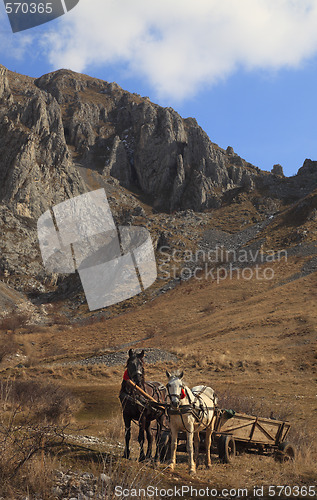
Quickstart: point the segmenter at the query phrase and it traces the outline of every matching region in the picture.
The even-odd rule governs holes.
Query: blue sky
[[[79,5],[66,15],[45,25],[19,33],[12,34],[2,3],[0,13],[0,62],[12,70],[35,77],[62,67],[73,69],[109,81],[115,81],[129,91],[139,93],[164,106],[171,106],[184,117],[194,116],[213,141],[225,149],[229,144],[242,157],[264,170],[270,170],[275,163],[281,163],[286,175],[294,175],[307,157],[317,160],[316,92],[317,74],[317,8],[315,0],[179,0],[154,2],[150,0],[80,0]]]

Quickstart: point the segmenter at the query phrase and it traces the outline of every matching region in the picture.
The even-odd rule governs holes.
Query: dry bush
[[[59,446],[64,442],[66,429],[70,418],[70,396],[64,391],[55,386],[26,381],[13,381],[1,381],[0,388],[0,492],[6,498],[14,498],[14,492],[28,491],[32,490],[41,493],[43,498],[50,498],[47,489],[51,479],[52,468],[48,467],[49,460],[44,454],[54,447]]]
[[[60,386],[49,383],[42,383],[30,380],[17,380],[13,381],[0,381],[1,392],[0,394],[1,402],[11,405],[14,407],[19,406],[20,409],[28,413],[28,418],[31,418],[33,422],[45,421],[48,422],[59,422],[69,420],[75,409],[78,409],[78,400],[68,391]]]
[[[275,412],[272,416],[272,409],[264,400],[260,401],[256,399],[251,396],[243,396],[234,394],[230,392],[223,392],[219,398],[218,404],[220,408],[232,409],[237,412],[255,416],[260,416],[266,418],[273,418],[280,420],[287,420],[291,412],[287,408],[283,411]]]
[[[30,318],[30,314],[26,312],[22,312],[12,311],[0,320],[0,330],[10,330],[14,332],[18,329],[25,327]]]
[[[108,461],[104,465],[104,472],[103,472],[107,479],[104,492],[106,499],[113,500],[119,497],[115,493],[115,489],[117,486],[130,491],[129,495],[124,497],[129,500],[135,498],[133,491],[144,489],[146,493],[146,488],[150,485],[159,489],[160,489],[161,471],[158,471],[151,469],[146,465],[140,466],[142,465],[136,463],[132,464],[123,459],[118,459],[111,456]],[[164,497],[157,495],[154,497],[159,500]],[[147,498],[145,494],[143,498]]]
[[[299,462],[303,465],[310,465],[312,462],[316,468],[317,462],[317,450],[316,435],[312,431],[312,430],[304,426],[292,426],[286,439],[291,442],[295,447],[298,453],[297,461],[295,462],[299,463]]]
[[[56,426],[52,424],[35,424],[18,406],[2,414],[0,422],[0,491],[3,495],[5,491],[22,483],[26,479],[25,475],[36,456],[40,457],[42,452],[44,461],[44,453],[56,446],[63,444],[65,437],[64,432],[65,428],[61,426]]]
[[[26,466],[16,473],[11,480],[6,477],[5,476],[4,481],[0,486],[0,494],[5,495],[5,500],[16,500],[22,498],[26,499],[37,498],[44,500],[52,500],[52,489],[55,477],[55,471],[57,467],[56,458],[46,454],[43,456],[33,455],[27,462]]]
[[[106,438],[107,442],[111,443],[112,447],[117,447],[122,449],[118,454],[122,456],[123,450],[123,445],[125,434],[122,414],[121,412],[120,418],[116,412],[113,415],[107,418],[106,424],[99,433],[100,438]],[[134,427],[138,430],[138,426],[138,425],[132,426],[132,434],[135,430]],[[130,443],[133,447],[133,440],[132,437]]]
[[[9,333],[5,334],[2,334],[0,338],[0,363],[5,357],[16,354],[19,348],[19,346],[15,339],[15,337],[14,333]]]
[[[28,464],[26,470],[23,475],[26,474],[23,478],[23,482],[20,487],[23,487],[23,483],[27,483],[27,489],[29,493],[34,495],[38,498],[45,500],[50,500],[52,497],[52,487],[54,483],[55,476],[55,472],[58,466],[56,458],[48,454],[42,456],[34,455]]]

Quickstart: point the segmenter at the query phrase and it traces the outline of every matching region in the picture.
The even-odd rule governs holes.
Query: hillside
[[[286,178],[278,165],[266,173],[239,156],[229,147],[225,150],[212,142],[193,118],[182,118],[174,109],[157,106],[147,98],[127,92],[117,85],[63,69],[35,79],[0,68],[0,367],[2,444],[0,494],[10,498],[84,498],[105,497],[105,481],[144,485],[154,480],[165,487],[180,484],[238,488],[277,484],[305,487],[317,483],[316,421],[317,319],[316,307],[317,245],[317,162],[307,159],[294,177]],[[298,457],[295,463],[276,464],[270,455],[239,455],[233,464],[223,464],[213,452],[211,471],[206,471],[201,462],[194,478],[186,473],[186,455],[179,453],[179,464],[173,474],[164,465],[145,464],[139,467],[136,427],[133,432],[131,462],[121,458],[124,434],[118,395],[129,348],[146,349],[146,378],[166,383],[165,369],[183,368],[188,385],[208,384],[218,393],[221,407],[289,421],[293,427],[289,438],[295,445]],[[153,285],[135,297],[90,313],[77,272],[69,275],[46,272],[42,261],[37,235],[37,219],[59,202],[104,187],[116,225],[145,227],[151,233],[159,276]],[[52,434],[62,439],[48,450]],[[24,462],[24,451],[36,449]],[[21,455],[21,466],[13,467]]]
[[[196,476],[191,478],[187,473],[186,454],[178,452],[178,464],[174,473],[168,473],[164,464],[154,469],[152,464],[143,465],[138,480],[149,484],[158,473],[161,487],[182,484],[194,484],[197,488],[211,485],[215,488],[253,488],[255,484],[267,487],[272,484],[304,486],[314,484],[317,478],[316,462],[315,429],[317,423],[316,402],[316,379],[317,359],[316,273],[289,283],[289,277],[301,269],[301,259],[294,257],[272,265],[276,276],[270,281],[227,279],[218,284],[215,280],[190,280],[156,299],[128,312],[109,319],[80,325],[54,324],[49,327],[26,327],[15,332],[15,341],[19,347],[18,365],[16,358],[6,358],[1,365],[2,376],[21,381],[56,383],[79,398],[71,425],[67,432],[69,442],[77,444],[64,450],[59,470],[71,461],[75,471],[91,471],[98,477],[98,471],[109,471],[101,463],[107,455],[114,475],[118,467],[121,472],[116,479],[120,485],[126,461],[121,459],[124,434],[118,395],[128,348],[146,349],[146,379],[165,381],[165,370],[182,369],[185,373],[185,381],[191,385],[208,384],[218,393],[221,407],[230,408],[251,414],[288,420],[292,427],[289,439],[296,447],[298,458],[295,464],[278,465],[271,456],[239,455],[232,464],[223,465],[213,451],[211,471],[204,468],[202,454]],[[138,446],[135,425],[132,440],[132,459],[127,466],[132,475],[137,473]],[[178,357],[176,361],[168,361],[167,354]],[[101,464],[89,467],[87,459]],[[64,484],[64,496],[68,490]]]
[[[49,273],[44,268],[39,250],[36,227],[39,215],[64,200],[101,187],[105,188],[115,222],[124,225],[130,224],[148,227],[157,250],[167,244],[182,255],[187,247],[192,252],[206,245],[206,231],[217,229],[235,235],[235,249],[255,240],[266,250],[289,248],[315,241],[314,222],[314,194],[310,195],[317,183],[317,162],[306,160],[296,176],[287,179],[279,166],[275,166],[271,173],[263,171],[244,160],[229,147],[225,151],[211,141],[193,118],[183,118],[173,109],[160,107],[145,97],[125,91],[120,86],[66,70],[60,70],[37,79],[17,74],[2,67],[0,77],[0,222],[2,233],[0,263],[0,277],[7,285],[20,292],[28,294],[40,315],[48,302],[62,300],[64,311],[71,316],[88,312],[81,286],[77,275],[68,276]],[[293,211],[299,210],[304,203],[309,223],[295,215],[296,229],[292,221]],[[153,294],[160,293],[160,281],[153,288]],[[182,266],[178,264],[175,277],[179,278]],[[314,255],[314,247],[305,251],[307,255]]]

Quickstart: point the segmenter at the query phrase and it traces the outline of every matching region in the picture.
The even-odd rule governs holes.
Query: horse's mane
[[[144,363],[143,359],[141,359],[142,371],[142,382],[144,385],[145,381],[145,372]]]

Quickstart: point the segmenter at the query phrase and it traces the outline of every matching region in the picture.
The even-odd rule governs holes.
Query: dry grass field
[[[291,421],[292,429],[290,437],[300,452],[296,463],[278,464],[271,457],[242,455],[229,465],[221,464],[217,456],[213,454],[213,468],[208,471],[201,462],[195,477],[188,476],[185,454],[180,454],[175,473],[167,472],[165,464],[158,467],[155,476],[160,485],[188,484],[218,488],[233,487],[237,488],[270,485],[317,485],[317,450],[316,441],[317,411],[317,348],[316,273],[295,281],[286,281],[302,267],[302,259],[295,257],[270,264],[275,273],[273,280],[257,280],[227,279],[218,283],[211,279],[190,280],[152,301],[110,319],[84,326],[59,324],[48,327],[25,327],[14,332],[6,330],[1,333],[1,345],[13,344],[12,352],[18,351],[19,357],[5,353],[2,357],[0,378],[21,381],[42,381],[55,383],[74,394],[78,401],[69,432],[93,436],[117,443],[123,443],[123,432],[118,395],[124,366],[85,365],[80,367],[76,362],[87,357],[130,348],[124,344],[131,343],[134,348],[158,348],[178,355],[178,362],[146,364],[146,379],[165,381],[165,369],[182,368],[185,373],[185,381],[191,386],[202,383],[214,388],[224,406],[264,416],[273,416]],[[132,470],[138,453],[138,444],[134,438],[132,448]],[[149,474],[154,465],[147,465],[142,468]],[[123,449],[119,446],[116,453],[121,455]],[[96,449],[102,452],[104,446],[98,445]]]

